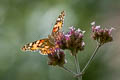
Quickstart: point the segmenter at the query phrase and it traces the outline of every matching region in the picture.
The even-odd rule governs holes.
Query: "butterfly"
[[[32,51],[36,52],[37,51],[41,53],[43,55],[47,55],[53,53],[58,46],[56,45],[55,44],[55,40],[59,34],[59,33],[63,26],[64,21],[65,13],[63,10],[58,17],[56,21],[54,26],[50,35],[48,35],[48,38],[46,38],[38,40],[35,41],[27,44],[22,47],[22,51]]]

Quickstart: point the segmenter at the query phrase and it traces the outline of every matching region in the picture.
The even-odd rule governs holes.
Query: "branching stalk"
[[[61,68],[68,72],[73,73],[71,74],[75,75],[77,74],[64,66],[60,66]]]
[[[75,57],[75,62],[76,66],[77,74],[80,74],[80,68],[78,58],[76,54],[75,53],[74,59]],[[79,75],[78,80],[82,80],[82,76],[80,76]]]
[[[91,56],[87,63],[81,72],[83,74],[84,74],[89,65],[92,61],[95,56],[96,56],[97,52],[101,45],[102,44],[98,44],[95,50]]]

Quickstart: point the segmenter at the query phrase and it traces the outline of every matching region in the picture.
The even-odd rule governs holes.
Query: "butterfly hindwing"
[[[53,49],[54,49],[54,45],[50,43],[48,38],[44,39],[43,39],[32,42],[25,45],[24,46],[22,49],[24,51],[41,51],[39,52],[43,55],[46,55],[52,53]]]

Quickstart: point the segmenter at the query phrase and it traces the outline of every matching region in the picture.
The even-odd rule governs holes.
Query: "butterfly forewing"
[[[56,32],[57,34],[61,29],[63,27],[64,19],[65,14],[63,10],[58,17],[52,31],[52,36],[56,36]]]

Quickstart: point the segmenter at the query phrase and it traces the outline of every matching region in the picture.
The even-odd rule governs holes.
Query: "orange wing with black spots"
[[[32,42],[27,44],[23,46],[22,50],[25,51],[32,51],[36,52],[37,51],[41,53],[42,55],[46,55],[51,53],[54,52],[55,45],[54,45],[50,43],[48,38],[44,39],[43,39]]]
[[[63,10],[58,17],[52,31],[52,36],[56,35],[56,33],[58,33],[61,29],[63,26],[65,13]]]
[[[59,47],[52,42],[55,42],[50,39],[51,38],[46,38],[44,39],[38,40],[27,44],[23,46],[22,50],[25,51],[35,51],[33,52],[37,51],[41,53],[42,55],[46,55],[54,52],[56,47],[57,48]],[[52,34],[49,36],[52,38],[56,38],[58,33],[62,27],[63,26],[64,18],[65,14],[63,10],[60,15],[58,17],[58,19],[57,19],[52,31]]]

